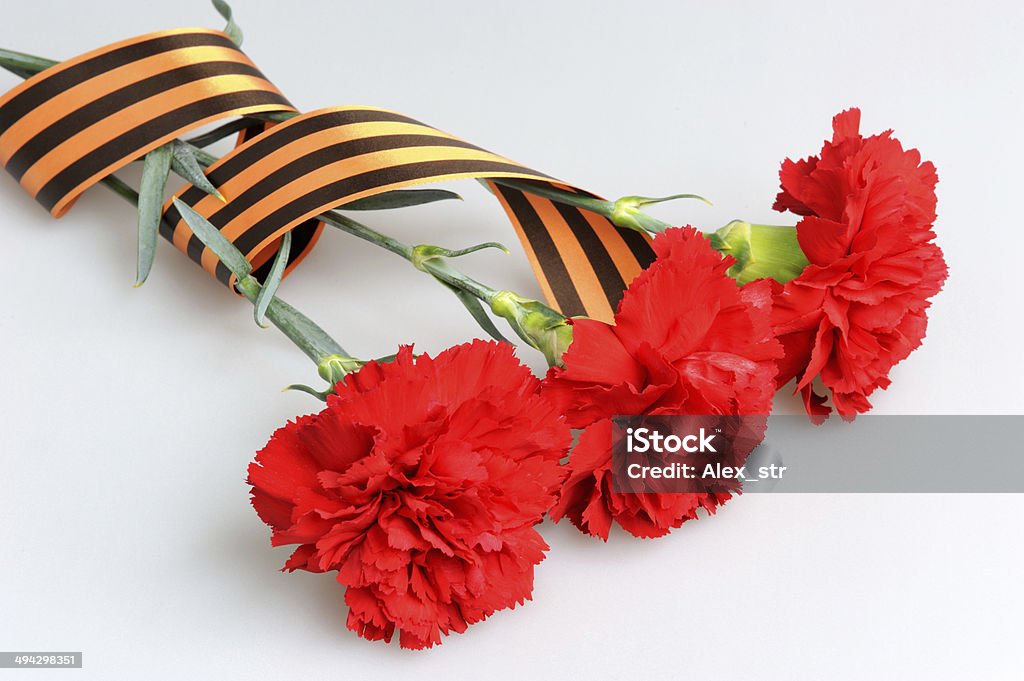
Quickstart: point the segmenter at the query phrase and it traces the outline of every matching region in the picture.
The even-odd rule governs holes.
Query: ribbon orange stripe
[[[20,118],[0,136],[0,164],[6,165],[11,155],[20,149],[31,139],[70,114],[98,100],[97,92],[113,93],[135,83],[171,70],[176,67],[195,62],[190,60],[201,60],[205,62],[237,62],[255,67],[242,52],[216,46],[188,48],[159,54],[117,68],[61,92],[33,110],[32,115]]]
[[[281,94],[223,32],[202,29],[180,29],[149,34],[101,48],[62,63],[37,74],[0,98],[0,163],[53,215],[60,218],[84,190],[155,148],[207,123],[233,116],[267,112],[295,111]]]
[[[610,320],[626,285],[654,258],[647,236],[619,229],[602,215],[502,185],[501,178],[513,178],[588,196],[593,195],[398,113],[371,107],[349,106],[311,112],[271,126],[254,120],[233,151],[208,169],[207,176],[228,200],[226,204],[189,185],[176,194],[209,220],[245,254],[261,276],[286,232],[294,233],[288,273],[312,250],[324,227],[314,218],[323,212],[383,192],[442,180],[475,178],[485,181],[511,220],[547,300],[566,314]],[[190,130],[222,118],[274,111],[296,111],[222,31],[182,29],[149,34],[107,46],[45,70],[0,98],[0,161],[28,192],[59,218],[81,193],[107,175]],[[189,257],[230,287],[235,283],[230,272],[193,234],[171,203],[166,204],[160,232]]]

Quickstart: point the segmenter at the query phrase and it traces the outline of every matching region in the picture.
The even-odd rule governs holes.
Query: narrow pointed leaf
[[[57,64],[59,62],[40,57],[10,50],[0,49],[0,66],[14,74],[26,79]]]
[[[212,224],[190,206],[175,197],[173,202],[183,219],[193,232],[225,265],[239,279],[243,279],[251,273],[252,267],[239,250]]]
[[[161,219],[165,188],[170,171],[171,160],[173,153],[170,145],[164,145],[146,154],[143,166],[138,199],[138,246],[136,287],[141,286],[146,280],[152,268]]]
[[[347,352],[317,324],[280,298],[274,296],[267,309],[267,317],[308,355],[307,356],[319,365],[325,358],[334,355],[349,356]],[[238,277],[236,288],[251,302],[255,303],[261,287],[257,280],[251,276]],[[235,247],[229,244],[230,248],[240,255]]]
[[[281,241],[280,246],[266,279],[262,286],[254,304],[254,317],[256,324],[262,327],[267,327],[264,321],[267,308],[274,297],[281,281],[289,259],[292,237],[291,232],[286,232]]]
[[[448,250],[442,255],[445,257],[459,257],[487,249],[494,249],[502,251],[508,256],[510,253],[509,248],[498,242],[486,242],[462,249],[454,250]]]
[[[0,64],[2,67],[11,73],[21,78],[26,80],[30,78],[37,73],[20,68],[20,67],[3,64]]]
[[[485,332],[495,340],[512,344],[508,339],[503,336],[487,313],[478,299],[469,293],[445,283],[444,285],[451,290]]]
[[[394,190],[357,200],[339,207],[342,210],[358,210],[362,211],[395,209],[421,205],[444,200],[462,200],[461,196],[451,191],[435,189],[426,189],[414,190]]]
[[[178,140],[172,141],[173,156],[171,162],[171,166],[174,172],[203,191],[218,198],[222,201],[226,201],[222,194],[215,188],[206,176],[196,154],[196,150],[189,145]]]
[[[218,12],[227,22],[224,31],[239,48],[243,41],[243,33],[239,26],[234,22],[232,9],[229,4],[223,0],[212,0],[212,4]]]
[[[636,197],[639,206],[644,206],[651,205],[674,200],[685,199],[693,199],[698,200],[710,206],[713,205],[711,201],[700,195],[687,193],[683,193],[662,197]]]
[[[331,388],[322,392],[304,384],[292,384],[284,388],[282,392],[293,391],[302,392],[313,396],[325,402],[328,395],[332,393]]]

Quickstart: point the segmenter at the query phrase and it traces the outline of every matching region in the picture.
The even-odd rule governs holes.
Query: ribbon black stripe
[[[222,185],[246,168],[272,153],[304,137],[327,129],[359,123],[374,122],[397,122],[421,125],[415,120],[400,114],[374,110],[349,110],[328,112],[303,119],[280,129],[272,129],[272,134],[265,134],[252,141],[243,149],[239,149],[208,174],[208,178],[214,186]],[[204,191],[191,186],[178,198],[190,205],[194,205],[206,195]],[[176,211],[172,212],[173,208],[166,213],[172,227],[181,220]]]
[[[295,263],[299,256],[304,253],[310,248],[314,237],[321,228],[320,222],[314,218],[299,225],[291,230],[292,240],[289,263]],[[268,274],[273,264],[273,257],[270,257],[261,265],[253,270],[252,274],[258,281],[263,282]]]
[[[327,146],[298,158],[275,170],[240,194],[231,197],[231,201],[208,217],[212,223],[221,228],[263,199],[284,186],[332,163],[371,152],[410,148],[439,146],[476,149],[475,145],[459,140],[430,135],[410,134],[398,134],[354,139]],[[187,249],[188,255],[197,261],[206,247],[194,233],[190,238]]]
[[[511,210],[515,215],[527,239],[555,297],[558,307],[563,314],[569,317],[588,314],[580,298],[575,285],[547,228],[522,192],[502,185],[498,184],[494,187],[500,192]],[[548,200],[537,198],[541,201]]]
[[[128,156],[133,157],[142,149],[159,139],[189,125],[209,117],[227,113],[241,107],[264,105],[290,106],[289,102],[281,95],[263,90],[248,90],[219,95],[194,102],[169,112],[155,119],[143,123],[111,140],[90,154],[71,164],[47,182],[36,197],[49,211],[64,196],[95,174]]]
[[[124,87],[99,98],[66,115],[35,135],[13,154],[8,163],[7,170],[19,181],[27,170],[38,160],[65,141],[111,114],[175,87],[221,75],[245,75],[263,78],[261,72],[249,64],[227,61],[201,63],[182,67],[158,74]]]
[[[48,76],[15,96],[0,108],[0,135],[20,118],[46,101],[80,83],[127,64],[168,51],[192,47],[215,46],[238,50],[233,42],[225,36],[203,32],[165,36],[125,46],[95,57]]]
[[[646,269],[655,259],[655,254],[648,239],[642,234],[636,230],[614,226],[609,220],[609,225],[615,228],[623,239],[627,247],[636,259],[641,269]],[[601,199],[601,197],[588,191],[570,186],[559,187],[565,191],[592,198]],[[615,309],[617,302],[611,306]],[[624,288],[629,283],[623,283]],[[617,295],[620,300],[622,294]],[[602,219],[607,220],[603,215]]]
[[[558,202],[553,202],[558,212],[566,222],[585,254],[599,281],[613,312],[623,294],[626,284],[610,254],[591,224],[578,208]]]
[[[639,232],[628,228],[618,228],[619,233],[622,237],[627,246],[636,259],[641,269],[646,269],[656,258],[655,253],[649,242],[645,236]]]
[[[458,160],[440,160],[422,161],[377,169],[358,174],[315,188],[300,198],[274,211],[257,221],[244,233],[232,241],[243,253],[247,253],[269,235],[309,210],[323,205],[336,206],[348,197],[364,191],[399,183],[462,173],[511,172],[524,172],[520,166],[507,163],[473,159]]]
[[[290,203],[269,214],[254,224],[251,228],[234,240],[235,245],[244,253],[248,253],[261,242],[283,226],[297,219],[306,213],[324,206],[337,206],[348,197],[363,191],[413,180],[438,177],[445,175],[468,173],[490,173],[523,172],[523,167],[514,164],[492,161],[470,160],[447,160],[425,161],[383,168],[359,174],[315,189],[298,200]],[[216,274],[219,279],[226,284],[230,281],[230,272],[222,263],[218,263]]]

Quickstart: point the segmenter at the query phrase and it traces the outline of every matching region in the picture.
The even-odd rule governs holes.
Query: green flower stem
[[[636,197],[626,197],[619,201],[608,201],[570,192],[546,185],[517,179],[499,178],[491,180],[496,184],[509,187],[524,192],[597,213],[607,218],[619,227],[657,234],[672,226],[639,210],[640,202],[627,200]],[[688,197],[692,195],[680,195]]]
[[[402,257],[407,260],[411,261],[413,256],[413,248],[395,239],[382,234],[371,228],[334,211],[328,211],[317,218],[347,233],[351,234],[385,249]]]
[[[111,175],[101,180],[101,183],[134,205],[138,207],[139,199],[139,194],[131,187],[114,175]]]
[[[349,359],[350,355],[316,323],[292,306],[275,296],[269,304],[265,312],[265,317],[299,348],[308,357],[316,364],[321,375],[334,358],[340,357]],[[118,178],[112,175],[102,180],[103,184],[133,204],[138,205],[138,193]],[[261,289],[260,285],[251,275],[238,279],[236,287],[249,301],[255,305]],[[336,376],[334,382],[341,376]]]
[[[267,319],[287,337],[319,367],[333,356],[349,357],[348,353],[320,327],[299,311],[284,301],[275,296],[271,301],[265,313]],[[246,277],[238,280],[236,287],[254,306],[261,290],[260,284],[252,277]]]
[[[365,240],[398,255],[452,289],[460,296],[467,294],[487,304],[497,314],[505,318],[522,338],[549,357],[550,362],[558,362],[571,333],[563,316],[539,302],[521,298],[510,292],[491,288],[454,269],[445,258],[496,244],[486,244],[455,253],[431,246],[411,246],[386,235],[335,211],[328,211],[317,218],[340,230]],[[337,374],[361,363],[352,359],[326,332],[297,310],[275,296],[266,310],[266,318],[318,365],[321,375],[331,382],[341,377]],[[619,204],[518,180],[500,180],[501,184],[597,212],[611,218],[617,209],[623,210]],[[0,49],[0,66],[26,78],[57,63],[40,57]],[[238,130],[239,123],[232,122],[182,144],[202,167],[212,166],[219,158],[199,148]],[[103,185],[137,206],[140,198],[137,192],[112,174],[102,180]],[[252,276],[238,277],[237,289],[255,305],[262,287]],[[669,225],[632,210],[629,216],[647,230],[660,231]],[[272,120],[286,120],[296,114],[286,113],[279,116],[255,116]],[[556,335],[563,340],[554,341]]]
[[[565,316],[541,302],[519,296],[511,291],[492,289],[450,266],[448,258],[488,247],[502,247],[491,242],[460,251],[451,251],[435,246],[426,245],[410,246],[334,211],[330,211],[317,218],[345,232],[374,244],[400,256],[412,264],[415,268],[427,273],[453,290],[485,331],[498,340],[504,340],[476,302],[473,306],[464,298],[466,294],[486,304],[494,314],[504,319],[522,340],[543,354],[551,366],[561,366],[562,356],[572,339],[572,328]]]
[[[612,202],[558,189],[549,185],[523,180],[507,178],[495,178],[490,181],[500,185],[505,186],[538,196],[592,211],[610,218],[613,202]]]
[[[416,259],[416,248],[390,237],[335,211],[328,211],[317,218],[340,230],[374,244],[398,255],[448,285],[467,292],[484,302],[490,303],[498,291],[490,288],[452,268],[445,259],[439,257]]]
[[[349,358],[348,353],[320,327],[294,307],[275,296],[267,307],[266,318],[288,338],[321,369],[330,365],[338,358]],[[51,60],[21,53],[0,49],[0,65],[25,79],[58,63]],[[136,207],[139,201],[139,194],[131,187],[115,176],[111,174],[100,182]],[[237,288],[254,305],[262,288],[252,276],[238,279]],[[204,166],[209,166],[217,160],[215,156],[193,145],[189,145],[197,160]],[[358,362],[350,362],[354,367]]]
[[[499,291],[486,286],[451,267],[447,261],[439,257],[425,260],[422,264],[421,269],[450,286],[467,292],[484,302],[491,304]]]

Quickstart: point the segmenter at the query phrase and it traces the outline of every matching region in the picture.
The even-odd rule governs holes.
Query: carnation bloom
[[[809,414],[818,422],[831,411],[812,389],[812,380],[819,375],[841,417],[850,419],[872,407],[867,397],[876,389],[888,387],[890,369],[919,346],[926,332],[928,300],[940,290],[948,273],[941,249],[933,243],[937,176],[931,162],[922,162],[918,150],[907,150],[888,132],[864,138],[859,134],[860,110],[850,109],[833,118],[833,141],[825,142],[819,157],[784,162],[780,171],[781,187],[774,208],[804,216],[796,226],[799,243],[810,263],[798,277],[780,288],[774,303],[773,326],[786,351],[779,365],[779,386],[795,377]]]
[[[652,241],[658,259],[635,279],[623,296],[612,325],[588,319],[573,320],[573,340],[563,358],[564,368],[551,367],[544,383],[544,395],[558,405],[572,427],[584,430],[568,461],[569,477],[551,514],[556,521],[565,516],[583,532],[606,539],[613,519],[636,537],[657,537],[695,517],[699,507],[711,512],[731,497],[728,492],[688,493],[622,493],[613,491],[611,480],[612,417],[618,415],[697,415],[768,414],[774,390],[775,362],[782,352],[770,328],[771,284],[765,280],[741,288],[725,273],[733,261],[712,249],[707,239],[691,227],[668,229]]]
[[[278,430],[248,469],[253,505],[262,520],[273,528],[272,544],[298,544],[285,570],[336,571],[350,609],[346,625],[365,639],[390,641],[397,628],[402,648],[425,648],[441,642],[441,635],[460,631],[498,611],[531,598],[534,568],[548,547],[534,527],[553,504],[564,473],[559,465],[572,436],[553,406],[539,396],[539,380],[515,358],[510,345],[477,341],[448,349],[432,358],[402,347],[393,363],[370,363],[338,384],[321,413],[302,417]]]

